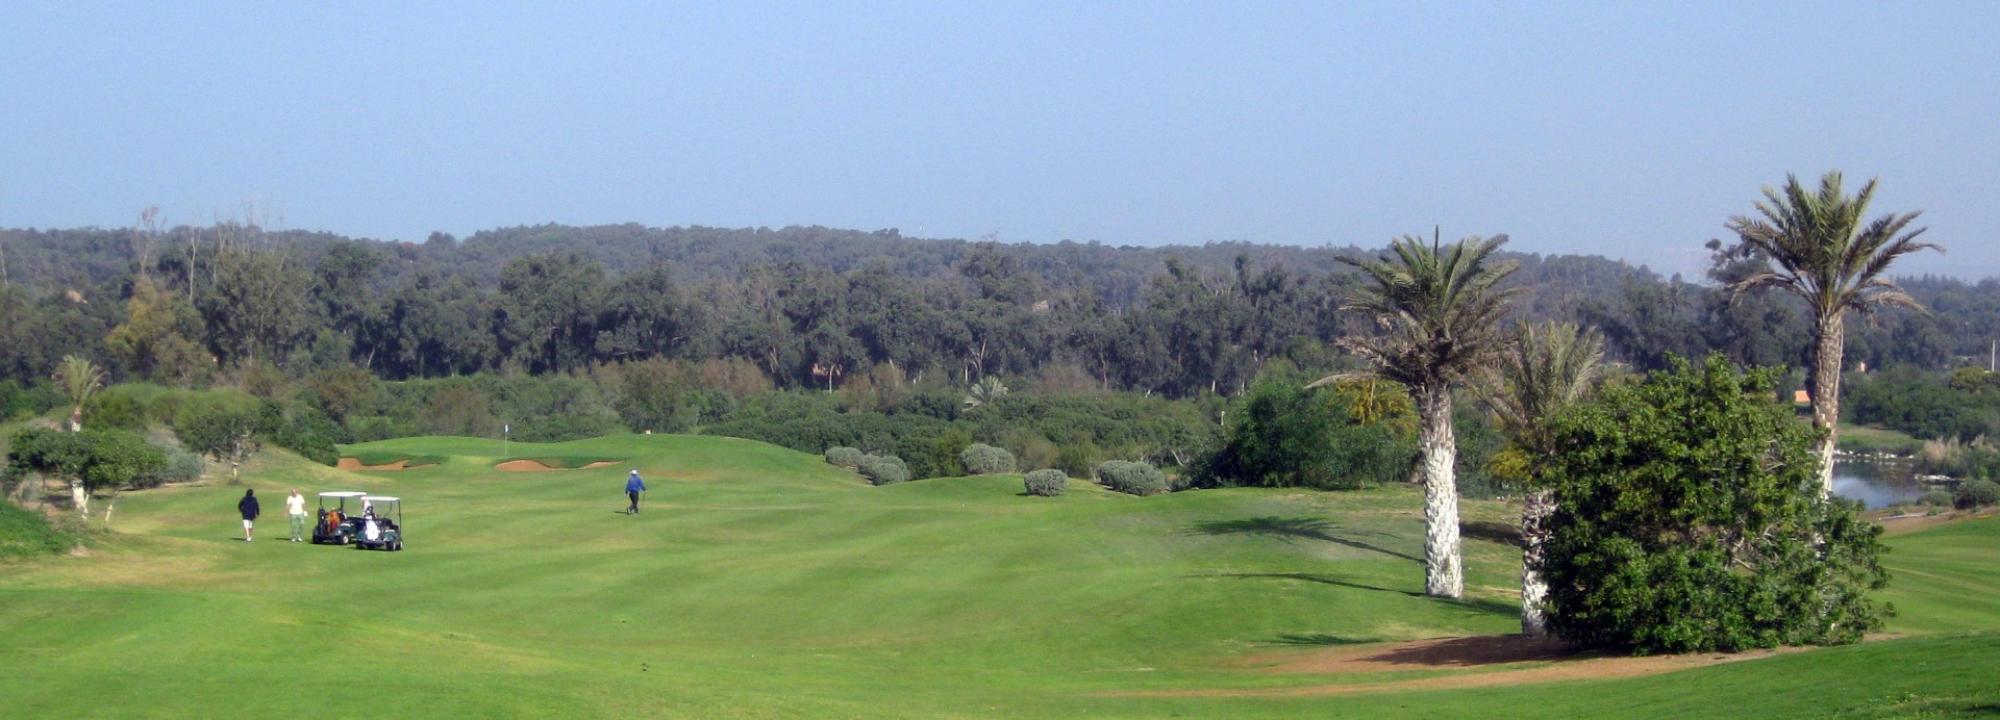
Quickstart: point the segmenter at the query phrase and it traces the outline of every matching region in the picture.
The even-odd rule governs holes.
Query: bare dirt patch
[[[1960,510],[1953,510],[1932,515],[1922,514],[1912,514],[1878,517],[1877,522],[1882,525],[1886,535],[1897,535],[1920,531],[1956,521],[1993,516],[1996,512],[1989,510],[1984,512]]]
[[[1337,648],[1302,656],[1294,653],[1253,657],[1244,662],[1261,672],[1358,675],[1428,671],[1455,671],[1448,674],[1406,679],[1276,688],[1179,690],[1113,694],[1123,696],[1224,697],[1286,697],[1364,694],[1638,677],[1710,665],[1769,657],[1780,650],[1729,654],[1714,653],[1634,657],[1581,650],[1556,641],[1537,640],[1515,635],[1448,638]]]
[[[344,457],[338,460],[336,467],[341,470],[356,471],[398,471],[407,469],[411,467],[408,460],[398,460],[390,463],[379,465],[365,465],[356,458]]]
[[[551,472],[562,470],[534,460],[520,459],[501,462],[494,467],[498,470],[513,472]]]

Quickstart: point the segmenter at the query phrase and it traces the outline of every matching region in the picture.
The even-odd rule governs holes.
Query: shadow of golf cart
[[[362,517],[358,518],[357,528],[352,542],[357,549],[367,549],[391,551],[403,550],[401,500],[396,496],[364,496],[362,500],[364,509]]]
[[[312,536],[312,543],[343,545],[351,544],[360,531],[359,517],[366,493],[354,491],[329,491],[318,493],[319,505],[317,519]]]

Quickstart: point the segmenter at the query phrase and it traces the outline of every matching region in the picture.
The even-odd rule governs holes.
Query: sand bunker
[[[518,459],[499,463],[494,468],[498,470],[513,472],[550,472],[576,469],[581,470],[599,469],[616,465],[619,461],[611,460],[597,461],[589,463],[578,468],[565,468],[552,466],[536,460],[528,459]]]
[[[407,459],[380,465],[367,465],[355,458],[349,457],[343,457],[338,460],[336,467],[341,470],[358,471],[396,471],[408,469],[412,467]]]
[[[1392,680],[1276,688],[1171,690],[1112,694],[1119,696],[1229,697],[1277,697],[1320,696],[1451,689],[1591,679],[1608,679],[1644,676],[1709,665],[1768,657],[1775,651],[1762,651],[1733,654],[1710,653],[1638,657],[1611,655],[1576,649],[1556,641],[1537,640],[1514,635],[1435,639],[1337,648],[1305,655],[1293,653],[1247,658],[1248,664],[1274,663],[1256,668],[1269,673],[1354,674],[1449,670],[1468,671],[1399,681]],[[1508,668],[1519,663],[1528,667]]]

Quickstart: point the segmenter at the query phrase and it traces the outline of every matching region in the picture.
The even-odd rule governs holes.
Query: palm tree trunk
[[[1419,389],[1417,400],[1422,421],[1419,443],[1424,476],[1426,537],[1425,541],[1426,595],[1459,599],[1463,594],[1463,584],[1457,488],[1455,480],[1455,437],[1452,421],[1452,400],[1449,388],[1440,384]]]
[[[1524,497],[1521,534],[1523,540],[1522,605],[1521,622],[1523,635],[1534,638],[1547,636],[1547,626],[1542,604],[1547,595],[1547,583],[1541,572],[1545,556],[1548,533],[1545,522],[1554,509],[1554,497],[1548,489],[1529,490]]]
[[[1839,416],[1839,396],[1844,348],[1844,322],[1840,314],[1836,313],[1819,321],[1815,329],[1815,349],[1810,381],[1814,426],[1823,431],[1817,450],[1820,462],[1821,498],[1831,495],[1834,453],[1837,446],[1837,423]]]

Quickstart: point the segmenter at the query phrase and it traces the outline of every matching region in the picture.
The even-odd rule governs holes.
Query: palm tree
[[[52,378],[63,391],[72,404],[69,426],[71,432],[81,432],[84,406],[92,395],[103,386],[104,372],[89,360],[75,355],[70,355],[63,358]],[[73,503],[83,517],[87,518],[89,493],[80,478],[72,478],[71,483],[71,492]]]
[[[1581,330],[1576,324],[1550,322],[1536,327],[1523,322],[1516,326],[1514,341],[1474,383],[1515,448],[1529,457],[1521,530],[1524,547],[1522,581],[1522,634],[1532,637],[1546,636],[1547,628],[1541,605],[1548,591],[1540,572],[1547,535],[1544,523],[1555,507],[1550,491],[1540,485],[1532,467],[1554,452],[1548,420],[1582,399],[1593,388],[1602,368],[1605,341],[1598,332]]]
[[[1922,213],[1888,214],[1862,225],[1877,182],[1871,178],[1852,198],[1842,192],[1842,177],[1838,171],[1825,174],[1816,193],[1810,192],[1791,174],[1782,192],[1767,187],[1757,209],[1761,217],[1736,216],[1727,226],[1739,235],[1744,246],[1774,264],[1731,285],[1732,298],[1759,288],[1776,287],[1805,299],[1814,318],[1812,360],[1808,367],[1808,389],[1813,409],[1813,424],[1822,431],[1819,448],[1822,498],[1831,493],[1844,345],[1844,314],[1850,309],[1866,314],[1884,306],[1901,306],[1922,312],[1924,308],[1883,273],[1901,256],[1941,246],[1916,240],[1926,229],[1905,230]]]
[[[1419,446],[1421,478],[1425,488],[1425,551],[1427,595],[1456,598],[1464,594],[1455,469],[1456,451],[1451,390],[1504,344],[1499,322],[1513,291],[1497,287],[1518,266],[1512,262],[1488,264],[1489,257],[1506,241],[1505,235],[1486,239],[1467,237],[1446,248],[1436,234],[1428,245],[1415,235],[1402,237],[1391,243],[1392,256],[1370,261],[1342,260],[1361,269],[1367,283],[1343,309],[1371,314],[1382,332],[1374,336],[1341,338],[1340,344],[1373,365],[1372,376],[1398,383],[1407,389],[1420,417]],[[1334,375],[1315,382],[1314,387],[1347,379],[1352,375]]]
[[[73,355],[63,358],[52,378],[70,401],[73,409],[69,419],[70,431],[81,432],[84,406],[92,395],[103,387],[104,373],[90,360]]]
[[[971,385],[961,403],[969,410],[976,409],[990,404],[1005,396],[1010,392],[1009,388],[997,378],[992,376],[986,376]]]

